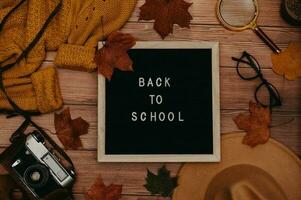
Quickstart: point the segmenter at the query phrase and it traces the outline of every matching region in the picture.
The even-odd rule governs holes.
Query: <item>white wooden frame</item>
[[[213,99],[212,97],[213,129],[213,154],[197,154],[193,155],[189,154],[177,155],[172,154],[152,155],[106,155],[105,152],[105,96],[105,79],[102,75],[98,75],[98,161],[101,162],[219,162],[220,160],[220,96],[219,61],[219,42],[203,42],[197,41],[193,42],[179,41],[148,41],[146,42],[139,42],[132,48],[179,48],[183,49],[187,48],[206,49],[212,49],[212,91]],[[101,41],[98,46],[102,46]]]

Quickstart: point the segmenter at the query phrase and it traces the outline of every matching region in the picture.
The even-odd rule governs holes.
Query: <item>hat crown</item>
[[[241,199],[248,200],[270,200],[261,194],[261,193],[256,187],[252,187],[254,186],[248,181],[242,181],[235,184],[229,188],[230,190],[231,198],[229,199],[234,200],[243,200]]]
[[[273,177],[263,170],[257,167],[250,165],[236,165],[225,169],[219,173],[214,177],[209,185],[205,196],[205,200],[272,200],[286,200],[288,199],[279,184],[275,181]]]

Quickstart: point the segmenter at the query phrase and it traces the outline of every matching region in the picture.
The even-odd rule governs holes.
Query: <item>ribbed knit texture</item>
[[[56,63],[59,63],[60,66],[65,68],[74,70],[91,71],[95,70],[96,66],[95,62],[94,64],[95,48],[93,47],[87,47],[78,45],[66,44],[62,44],[58,50],[58,55],[56,59]]]
[[[39,111],[42,113],[46,113],[55,110],[59,109],[62,105],[62,99],[59,87],[56,71],[54,67],[48,67],[32,74],[30,78],[17,78],[5,80],[6,91],[13,101],[22,109],[30,111]],[[9,104],[4,96],[3,92],[0,92],[0,109],[12,109],[11,105]]]
[[[61,67],[79,70],[90,71],[96,68],[94,61],[94,54],[92,57],[92,52],[95,53],[97,42],[103,39],[112,32],[119,29],[127,21],[136,5],[136,0],[112,0],[108,1],[96,0],[92,0],[88,1],[72,1],[71,5],[73,13],[77,12],[79,13],[73,15],[70,32],[67,42],[70,46],[62,45],[59,48],[57,56],[55,60],[55,64]],[[74,61],[74,58],[78,58],[78,61]],[[94,51],[91,51],[93,47]]]
[[[71,18],[71,0],[64,0],[62,4],[62,6],[59,13],[54,17],[53,21],[49,24],[49,28],[46,30],[45,35],[45,41],[46,49],[52,51],[57,50],[60,45],[66,42],[69,34],[70,34]]]
[[[46,113],[55,110],[59,109],[62,105],[63,102],[60,90],[57,76],[56,71],[54,68],[49,67],[49,68],[44,69],[32,74],[31,77],[36,97],[36,102],[38,110],[42,113]]]
[[[39,69],[45,57],[47,50],[59,50],[55,62],[57,66],[75,70],[92,71],[96,68],[94,61],[95,52],[98,41],[102,39],[112,32],[120,28],[129,18],[135,6],[137,0],[62,0],[62,5],[60,11],[53,19],[46,29],[42,37],[26,57],[13,67],[3,73],[5,87],[7,92],[20,108],[30,111],[39,111],[43,113],[51,112],[61,107],[62,103],[62,99],[55,70],[53,67],[46,70]],[[18,57],[34,39],[45,23],[54,9],[60,2],[60,0],[27,0],[9,17],[3,29],[0,33],[0,68],[10,63],[14,63]],[[18,4],[21,0],[0,0],[0,23],[3,18],[14,6]],[[0,109],[13,109],[1,92],[0,92]],[[103,27],[102,24],[102,16],[103,18]]]
[[[10,16],[3,29],[0,33],[0,63],[7,58],[1,57],[4,53],[8,57],[16,53],[16,57],[21,53],[36,36],[39,31],[40,31],[46,20],[54,9],[59,3],[59,0],[28,0],[23,4]],[[32,50],[31,50],[26,59],[25,59],[8,71],[4,72],[4,78],[10,78],[27,76],[38,70],[46,54],[45,51],[45,37],[42,37]],[[4,9],[0,9],[0,13],[4,10],[11,10],[13,6]],[[16,4],[21,1],[19,0],[14,2]],[[5,16],[1,13],[0,16]],[[3,63],[2,66],[6,64],[8,63]],[[11,60],[7,61],[10,62]]]

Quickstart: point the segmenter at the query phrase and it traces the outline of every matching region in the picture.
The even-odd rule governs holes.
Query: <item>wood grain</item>
[[[216,6],[217,0],[185,0],[194,4],[189,9],[193,17],[192,23],[195,24],[219,24],[219,23],[216,17]],[[280,7],[281,1],[276,0],[258,0],[259,4],[259,12],[260,12],[258,20],[258,24],[262,26],[277,26],[290,27],[280,16]],[[129,21],[132,22],[137,22],[139,18],[139,11],[140,13],[139,7],[142,6],[145,1],[143,0],[139,0],[136,8],[133,15]]]
[[[61,90],[66,104],[77,105],[96,105],[97,101],[97,76],[93,73],[86,73],[61,69],[59,71],[59,77],[61,86]],[[246,109],[249,101],[254,99],[254,92],[256,88],[260,83],[260,80],[248,81],[240,79],[234,68],[224,67],[220,67],[221,95],[221,109]],[[262,71],[264,75],[279,91],[283,99],[283,106],[275,109],[275,111],[282,111],[301,112],[301,79],[294,81],[288,81],[280,76],[275,75],[271,69],[263,69]],[[49,66],[49,62],[45,62],[45,66]],[[237,84],[233,84],[234,81]]]
[[[134,195],[122,195],[121,199],[119,200],[170,200],[170,198],[166,198],[155,196],[148,196],[144,195],[146,196]],[[76,194],[74,195],[76,199],[77,200],[86,200],[84,194]]]
[[[220,66],[234,67],[235,63],[231,60],[231,56],[240,57],[243,51],[246,50],[254,56],[264,68],[271,68],[272,65],[270,56],[272,52],[250,29],[242,32],[231,32],[219,25],[192,25],[190,29],[175,28],[173,35],[168,36],[165,40],[198,41],[220,41]],[[263,29],[278,46],[283,49],[286,48],[289,42],[297,41],[301,41],[301,28],[267,27]],[[159,35],[152,29],[152,24],[148,23],[144,23],[129,23],[124,26],[123,31],[133,34],[139,41],[149,40],[153,41],[157,40],[161,40]],[[56,52],[49,52],[45,60],[53,61]]]
[[[84,194],[88,190],[95,180],[100,174],[103,179],[106,185],[115,184],[119,184],[123,185],[123,190],[122,194],[131,195],[149,195],[149,193],[144,187],[147,170],[148,169],[156,173],[158,168],[162,167],[163,163],[98,163],[96,160],[97,155],[96,151],[85,151],[65,151],[71,158],[76,168],[77,175],[77,179],[76,183],[73,188],[73,192],[77,194]],[[172,177],[176,175],[181,165],[180,163],[170,163],[165,165],[171,172]],[[5,149],[0,148],[1,153]],[[1,169],[1,170],[3,174],[3,169]]]
[[[288,81],[273,73],[271,66],[271,50],[250,30],[239,32],[232,32],[225,29],[221,26],[216,18],[215,11],[216,1],[208,0],[186,0],[193,3],[190,11],[193,16],[192,24],[190,29],[184,29],[174,26],[174,33],[166,38],[166,40],[203,41],[220,41],[221,109],[221,133],[238,131],[232,119],[236,115],[241,112],[247,112],[249,100],[253,99],[253,91],[259,83],[258,81],[242,81],[235,72],[235,62],[231,61],[231,56],[239,57],[245,49],[257,58],[262,67],[264,76],[277,87],[283,99],[283,106],[273,110],[271,128],[272,136],[289,147],[301,156],[301,79],[294,81]],[[120,163],[110,164],[100,164],[96,162],[97,122],[97,82],[95,73],[88,73],[59,69],[59,76],[62,93],[64,98],[65,106],[70,106],[73,118],[81,116],[90,123],[89,134],[82,137],[84,147],[80,150],[67,152],[75,163],[78,175],[78,180],[74,189],[76,200],[84,200],[84,193],[90,186],[98,174],[102,174],[106,184],[115,183],[124,185],[122,200],[164,200],[150,195],[143,187],[147,167],[154,171],[164,163],[138,164],[124,164]],[[258,23],[276,44],[283,49],[292,41],[301,41],[301,28],[292,27],[282,20],[279,13],[281,0],[259,0],[260,12]],[[139,21],[139,8],[145,0],[138,0],[138,4],[131,18],[121,31],[133,34],[139,40],[160,40],[160,36],[153,30],[153,22]],[[0,144],[1,150],[8,146],[10,135],[22,121],[21,117],[8,120],[0,116],[1,135]],[[47,114],[34,119],[42,126],[54,133],[53,114]],[[48,52],[44,67],[52,65],[56,52]],[[181,164],[174,163],[166,165],[173,175],[177,173]],[[55,135],[50,136],[59,143]]]
[[[300,136],[301,113],[291,112],[273,112],[272,117],[271,131],[274,138],[282,142],[293,149],[296,152],[301,155],[301,134]],[[90,123],[89,134],[81,137],[83,142],[83,146],[82,150],[96,151],[97,145],[97,122],[96,118],[97,114],[97,107],[94,105],[65,105],[70,107],[72,116],[74,118],[81,116]],[[13,130],[15,130],[22,121],[21,117],[8,120],[2,116],[0,116],[0,124],[5,124],[1,130],[1,134],[0,147],[5,147],[9,145],[9,138]],[[242,112],[248,113],[248,110],[235,110],[222,110],[221,115],[221,132],[224,133],[239,131],[233,121],[232,118]],[[48,130],[47,131],[55,132],[53,122],[53,114],[49,114],[34,118],[37,123]],[[53,139],[60,144],[56,136],[52,134],[50,134]],[[247,104],[246,102],[245,108],[247,108]]]

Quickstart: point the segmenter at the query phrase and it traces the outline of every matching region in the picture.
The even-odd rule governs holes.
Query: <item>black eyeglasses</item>
[[[261,84],[258,85],[256,89],[254,94],[256,101],[260,104],[265,107],[269,107],[280,106],[282,105],[281,98],[279,93],[275,86],[270,83],[264,78],[259,64],[255,58],[251,55],[245,51],[244,51],[240,59],[233,57],[232,56],[232,60],[237,61],[237,64],[236,69],[239,76],[244,80],[253,80],[257,78],[261,79]],[[246,67],[242,66],[244,65],[248,66]],[[250,69],[254,69],[252,70],[250,72]]]

